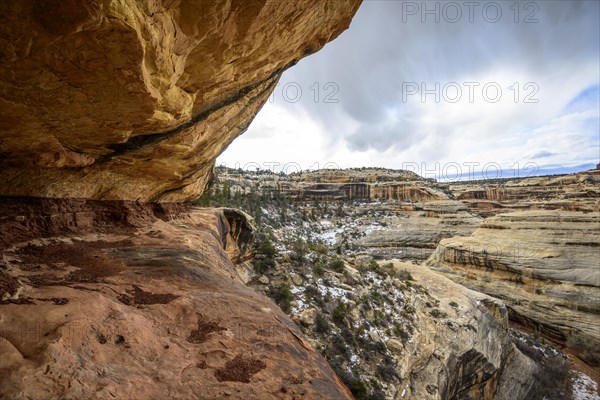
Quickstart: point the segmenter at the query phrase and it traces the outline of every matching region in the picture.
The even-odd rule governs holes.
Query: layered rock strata
[[[411,273],[415,283],[426,288],[430,298],[437,299],[435,313],[427,307],[427,299],[418,299],[413,303],[417,311],[417,330],[413,339],[400,350],[400,373],[408,379],[399,394],[405,394],[398,398],[418,399],[493,399],[500,400],[532,398],[535,394],[530,391],[535,383],[533,377],[539,367],[534,362],[525,356],[514,346],[509,335],[508,311],[502,302],[470,290],[420,266],[408,264],[396,264],[402,269]],[[518,369],[518,376],[514,373]]]
[[[445,274],[453,280],[471,288],[503,300],[509,308],[512,320],[568,349],[593,366],[600,365],[600,264],[600,216],[592,211],[588,213],[556,210],[552,211],[523,211],[497,215],[486,219],[480,227],[470,236],[444,239],[427,262],[430,267]]]
[[[600,212],[600,170],[593,170],[567,175],[546,176],[482,181],[472,181],[458,182],[449,184],[449,189],[456,198],[466,204],[474,212],[484,217],[506,212],[531,209]]]
[[[361,0],[283,2],[270,0],[177,0],[118,1],[114,0],[0,1],[0,191],[0,195],[20,195],[162,201],[184,201],[193,199],[203,192],[211,178],[214,160],[234,138],[244,132],[272,91],[283,71],[305,56],[317,51],[347,28]]]

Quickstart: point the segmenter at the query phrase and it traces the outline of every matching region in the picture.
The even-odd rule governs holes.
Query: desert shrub
[[[329,250],[327,245],[326,245],[322,243],[318,243],[314,245],[314,250],[317,254],[322,255],[327,255]]]
[[[358,301],[362,308],[367,310],[372,308],[370,304],[369,303],[370,299],[370,295],[367,294],[363,294]]]
[[[359,326],[356,330],[356,336],[360,341],[361,339],[361,335],[363,335],[368,329],[368,327],[366,323],[363,323],[359,325]]]
[[[276,302],[280,306],[283,311],[288,312],[290,311],[291,303],[294,298],[289,284],[282,284],[275,289],[271,291],[270,295]]]
[[[257,244],[255,248],[255,257],[253,261],[253,266],[255,271],[259,274],[263,274],[275,265],[275,261],[274,259],[277,254],[277,250],[268,236],[263,234],[258,240]]]
[[[381,379],[387,382],[389,382],[393,380],[396,375],[396,371],[394,365],[390,363],[385,363],[377,366],[377,375],[381,377]]]
[[[321,259],[317,259],[314,264],[312,269],[313,273],[316,277],[320,277],[324,275],[325,271],[324,268],[324,264],[322,260]]]
[[[375,273],[382,277],[391,276],[395,275],[395,271],[393,263],[390,262],[385,264],[379,265],[378,266],[374,268]]]
[[[447,317],[447,313],[443,312],[437,308],[435,308],[429,313],[435,318],[443,318]]]
[[[348,358],[350,354],[350,351],[345,341],[342,336],[335,334],[332,338],[332,346],[335,353],[343,356],[346,358]]]
[[[359,400],[366,399],[368,392],[367,386],[366,385],[363,381],[359,379],[356,379],[350,383],[349,388],[353,395],[354,395],[355,399]]]
[[[339,257],[333,257],[329,262],[329,268],[330,268],[336,272],[340,273],[344,271],[344,261]]]
[[[385,344],[383,342],[379,341],[373,341],[369,340],[367,341],[362,343],[363,349],[364,347],[367,352],[380,353],[384,353],[386,350]]]
[[[307,245],[305,241],[298,236],[292,244],[292,251],[291,256],[292,260],[296,262],[298,266],[306,261],[306,256],[309,250]]]
[[[343,327],[340,332],[342,336],[348,344],[353,344],[355,343],[354,334],[351,330],[346,327]]]
[[[401,270],[396,273],[397,278],[404,281],[413,281],[414,279],[411,274],[411,273],[405,270]]]
[[[393,334],[404,342],[406,341],[410,338],[410,334],[404,329],[400,323],[396,322],[394,325],[393,330]]]
[[[257,251],[266,256],[272,258],[276,256],[277,254],[277,250],[270,239],[267,235],[263,235],[262,239],[260,242],[259,246],[257,247]]]
[[[367,264],[361,263],[359,265],[358,263],[355,267],[361,274],[365,274],[369,270],[369,266]]]
[[[315,318],[315,329],[314,327],[315,332],[320,333],[326,333],[330,331],[330,326],[328,321],[326,317],[323,313],[317,313],[316,317]]]
[[[311,299],[316,298],[320,296],[320,294],[317,288],[313,285],[310,285],[310,284],[306,286],[304,290],[304,293],[307,299]]]
[[[342,302],[339,302],[334,309],[332,313],[332,319],[335,323],[340,324],[342,323],[348,312],[346,304]]]
[[[376,286],[372,286],[370,289],[370,293],[369,291],[371,301],[372,301],[377,305],[382,305],[384,300],[383,295],[379,292],[379,288]]]
[[[373,325],[380,327],[386,326],[386,314],[380,309],[375,309],[373,313],[373,317],[372,321]]]

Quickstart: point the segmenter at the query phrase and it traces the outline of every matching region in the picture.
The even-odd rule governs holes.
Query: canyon
[[[563,176],[534,177],[500,180],[441,183],[420,178],[405,171],[396,172],[376,169],[322,171],[297,175],[290,180],[291,187],[278,183],[280,190],[295,199],[370,201],[357,206],[359,210],[340,224],[345,227],[335,235],[341,244],[356,248],[356,255],[369,255],[375,258],[422,262],[451,279],[470,288],[503,300],[509,308],[512,319],[570,350],[595,367],[599,366],[600,332],[598,318],[600,311],[600,255],[598,251],[600,240],[600,171],[596,170]],[[363,185],[362,196],[347,188]],[[381,186],[390,195],[381,197]]]
[[[463,286],[488,295],[500,303],[507,319],[494,330],[511,332],[504,346],[497,337],[493,341],[510,367],[495,371],[494,391],[482,394],[480,398],[503,398],[503,374],[518,370],[525,378],[521,386],[512,376],[511,398],[542,398],[543,389],[531,382],[552,380],[560,382],[574,372],[549,370],[548,364],[562,365],[567,359],[576,372],[579,368],[597,379],[599,267],[598,244],[600,197],[596,194],[600,171],[594,170],[571,175],[495,180],[439,183],[404,171],[365,168],[344,170],[321,170],[289,175],[222,169],[218,169],[216,187],[203,201],[227,204],[249,210],[278,250],[274,263],[265,263],[259,246],[258,263],[238,266],[241,275],[250,285],[280,301],[279,288],[289,284],[293,300],[287,311],[322,350],[338,374],[351,388],[358,376],[374,394],[381,390],[382,398],[403,398],[399,389],[407,378],[385,381],[377,367],[381,364],[399,366],[411,359],[410,344],[432,335],[421,335],[433,313],[436,324],[434,331],[439,355],[419,364],[423,368],[432,368],[441,354],[465,355],[473,345],[445,348],[470,341],[461,336],[465,326],[480,327],[480,323],[459,323],[463,311],[469,314],[482,299],[472,298],[470,305],[458,307],[454,296]],[[444,389],[444,383],[412,379],[409,387],[420,398],[453,398],[456,394],[423,391],[430,385]],[[466,189],[484,194],[510,190],[512,199],[461,199]],[[385,185],[390,193],[401,193],[405,197],[382,198],[367,195],[380,185]],[[568,398],[568,389],[547,386],[546,398]],[[373,341],[386,344],[383,358],[369,356]],[[427,294],[423,300],[412,285],[425,277]],[[347,310],[345,319],[334,321],[336,303]],[[328,320],[327,335],[322,335],[316,321]],[[421,341],[415,354],[427,355],[427,344]],[[446,326],[455,327],[454,336],[443,333]],[[442,277],[462,285],[456,287]],[[381,387],[368,384],[375,379]],[[393,352],[400,348],[401,359]],[[507,350],[516,345],[518,351]],[[361,187],[360,191],[347,189]]]
[[[600,198],[598,170],[558,176],[459,182],[436,182],[413,173],[375,168],[309,171],[288,175],[214,168],[215,158],[247,128],[268,98],[284,71],[340,35],[350,24],[361,0],[282,2],[276,1],[114,0],[0,1],[0,224],[0,399],[221,399],[512,399],[598,399],[599,297],[598,255]]]

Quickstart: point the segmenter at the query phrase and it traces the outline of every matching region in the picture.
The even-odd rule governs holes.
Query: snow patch
[[[572,388],[573,392],[573,400],[600,400],[600,396],[598,394],[598,387],[597,383],[588,376],[581,372],[577,372],[572,379],[573,384]]]

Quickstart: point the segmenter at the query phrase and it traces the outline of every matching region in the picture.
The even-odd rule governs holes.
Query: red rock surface
[[[200,398],[265,399],[276,398],[341,399],[352,397],[323,359],[304,338],[296,326],[269,300],[243,284],[227,254],[240,253],[230,233],[230,223],[223,210],[203,209],[177,204],[152,205],[131,202],[18,198],[1,198],[0,203],[0,299],[0,399],[183,399]]]

